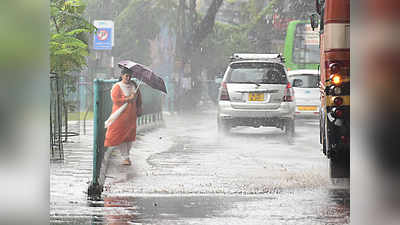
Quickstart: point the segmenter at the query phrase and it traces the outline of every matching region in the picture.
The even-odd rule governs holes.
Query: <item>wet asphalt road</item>
[[[234,128],[229,135],[218,134],[216,126],[216,111],[207,111],[202,113],[168,116],[164,127],[139,136],[131,152],[132,166],[122,166],[118,152],[113,153],[107,174],[103,202],[82,202],[79,196],[74,208],[68,204],[58,204],[55,199],[51,219],[52,224],[217,224],[349,224],[350,202],[348,180],[338,180],[336,185],[331,184],[328,175],[328,163],[321,152],[318,139],[319,129],[317,120],[296,121],[296,133],[293,143],[289,143],[281,130],[274,128]]]

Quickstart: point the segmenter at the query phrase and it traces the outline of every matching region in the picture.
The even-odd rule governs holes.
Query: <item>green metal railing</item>
[[[92,181],[88,189],[88,197],[91,199],[99,199],[102,192],[105,177],[105,173],[107,165],[103,163],[106,156],[106,147],[104,147],[105,131],[104,122],[106,121],[111,113],[113,103],[110,95],[112,86],[118,81],[116,80],[108,80],[96,79],[94,82],[94,115],[93,162],[93,168]],[[142,106],[143,112],[142,116],[138,118],[137,122],[138,126],[138,130],[143,126],[151,124],[156,124],[163,120],[162,113],[162,94],[146,85],[142,84],[140,87],[142,98]]]

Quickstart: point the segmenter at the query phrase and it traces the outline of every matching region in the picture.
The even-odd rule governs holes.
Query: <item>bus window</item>
[[[319,33],[317,30],[313,31],[310,25],[311,24],[299,23],[296,27],[293,46],[293,52],[292,59],[295,64],[318,64],[320,60],[319,39]]]

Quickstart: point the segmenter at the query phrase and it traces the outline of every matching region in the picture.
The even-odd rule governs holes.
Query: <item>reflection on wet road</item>
[[[286,191],[277,195],[174,195],[157,195],[130,197],[109,197],[104,200],[103,206],[116,209],[116,215],[109,215],[102,217],[94,217],[91,223],[146,224],[262,224],[346,224],[349,205],[348,197],[348,191],[332,189],[328,191],[317,190]]]
[[[54,224],[68,220],[71,223],[82,224],[241,224],[349,224],[350,201],[348,180],[340,180],[333,186],[328,177],[328,163],[320,151],[318,121],[297,121],[295,140],[290,145],[281,131],[275,128],[234,128],[229,136],[220,134],[216,131],[215,111],[196,115],[167,117],[166,126],[150,133],[138,136],[138,140],[131,153],[133,165],[129,167],[121,166],[118,152],[113,153],[107,176],[103,202],[94,202],[71,209],[67,207],[51,217]]]

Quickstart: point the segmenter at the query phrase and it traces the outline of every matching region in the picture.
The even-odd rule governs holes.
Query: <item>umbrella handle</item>
[[[136,87],[135,91],[137,94],[137,90],[138,91],[140,86],[143,82],[143,80],[140,80],[138,83],[137,87]]]
[[[140,80],[137,85],[137,86],[135,90],[135,96],[134,98],[135,100],[138,94],[138,91],[140,86],[143,82],[143,80]]]

